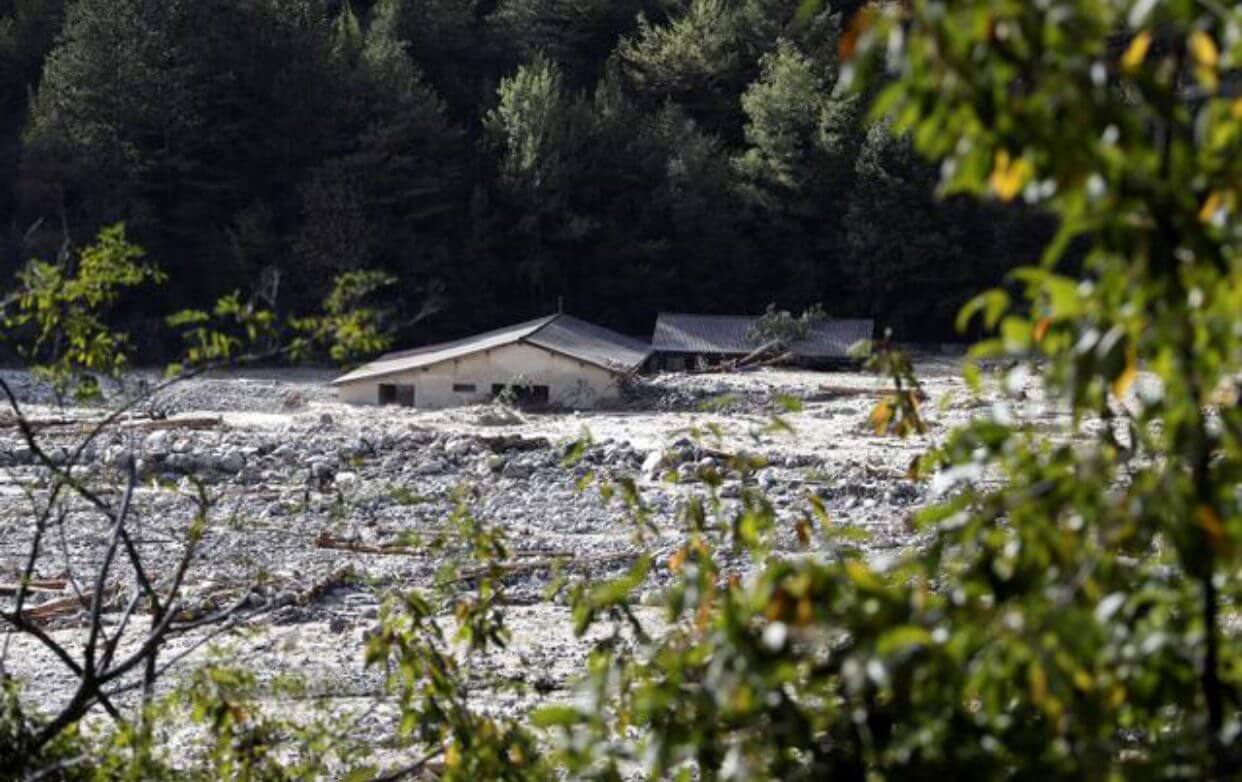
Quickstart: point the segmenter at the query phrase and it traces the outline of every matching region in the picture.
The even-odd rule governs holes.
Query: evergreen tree
[[[761,60],[762,73],[740,98],[747,120],[745,131],[747,149],[733,160],[738,190],[749,211],[749,230],[773,258],[782,284],[770,292],[773,299],[801,308],[821,301],[840,271],[842,242],[851,190],[854,183],[854,161],[860,141],[855,97],[834,97],[835,62],[817,62],[786,40]]]
[[[551,58],[561,66],[571,84],[582,88],[594,85],[602,76],[607,61],[620,38],[636,28],[640,15],[658,12],[661,4],[656,0],[503,0],[490,19],[514,51],[527,58],[542,54]]]
[[[571,186],[582,162],[580,155],[589,140],[591,117],[583,102],[566,91],[560,67],[541,55],[500,84],[499,105],[487,117],[486,126],[492,140],[501,151],[500,185],[518,210],[517,229],[527,247],[519,264],[520,275],[527,281],[536,308],[547,308],[555,296],[564,295],[570,270],[562,254],[565,243],[584,238],[595,228],[590,218],[575,211]]]
[[[935,331],[950,336],[949,322],[974,290],[999,283],[1013,262],[995,252],[999,209],[960,198],[941,200],[933,195],[939,173],[916,155],[908,139],[894,136],[888,127],[877,123],[868,130],[856,164],[857,184],[849,208],[847,244],[848,261],[844,270],[854,300],[864,309],[895,328],[898,338],[923,338]]]
[[[46,212],[62,216],[71,225],[126,221],[145,234],[171,231],[175,208],[182,203],[200,169],[194,156],[205,114],[202,85],[205,76],[184,45],[193,19],[186,0],[79,0],[70,6],[61,40],[48,57],[40,89],[33,105],[28,139],[30,167],[27,173]]]
[[[382,0],[376,7],[358,55],[354,90],[363,97],[359,115],[363,121],[351,150],[315,169],[303,190],[305,213],[297,243],[298,255],[320,266],[338,269],[380,265],[408,276],[436,276],[442,273],[449,246],[445,241],[446,225],[459,224],[466,204],[458,164],[464,153],[462,133],[448,122],[443,102],[424,82],[399,39],[399,0]]]

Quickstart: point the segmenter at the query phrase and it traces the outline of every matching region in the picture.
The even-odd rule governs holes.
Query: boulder
[[[232,474],[236,474],[243,470],[246,464],[246,459],[242,452],[236,449],[232,449],[225,452],[218,457],[216,461],[216,466],[220,471]]]
[[[157,430],[148,435],[144,444],[144,448],[147,453],[153,456],[162,456],[167,454],[171,449],[171,439],[167,430]]]

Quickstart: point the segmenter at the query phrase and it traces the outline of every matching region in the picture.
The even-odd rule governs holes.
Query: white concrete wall
[[[415,370],[341,385],[337,387],[340,400],[356,404],[378,404],[380,384],[411,385],[415,386],[415,407],[432,409],[485,402],[491,399],[492,384],[548,385],[550,404],[570,408],[590,408],[602,401],[616,397],[618,376],[599,367],[523,343],[515,343]],[[477,390],[472,394],[453,391],[457,384],[474,384]]]

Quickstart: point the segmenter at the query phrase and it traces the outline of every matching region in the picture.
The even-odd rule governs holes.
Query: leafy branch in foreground
[[[217,518],[218,498],[193,470],[184,470],[176,492],[189,502],[180,553],[171,561],[158,561],[135,540],[135,531],[152,509],[138,494],[148,476],[139,474],[137,455],[129,453],[112,468],[85,469],[85,454],[93,441],[119,431],[122,415],[193,373],[267,356],[303,354],[322,346],[341,356],[385,346],[384,310],[351,310],[390,281],[386,277],[357,274],[341,282],[322,317],[296,319],[282,329],[275,314],[233,295],[221,299],[212,313],[182,313],[169,320],[187,330],[189,372],[178,365],[166,381],[112,401],[107,415],[84,422],[85,432],[67,447],[32,424],[16,393],[3,378],[0,387],[11,420],[34,461],[35,477],[24,484],[31,508],[20,577],[12,604],[0,608],[0,623],[5,631],[0,656],[3,712],[0,716],[0,764],[5,779],[17,774],[46,779],[111,778],[119,772],[131,778],[157,778],[168,774],[166,751],[156,740],[155,723],[169,702],[156,700],[156,684],[188,654],[233,627],[238,618],[265,610],[247,587],[227,606],[197,605],[186,590],[187,577]],[[118,226],[102,230],[98,242],[79,253],[76,264],[32,262],[18,275],[16,293],[0,304],[3,339],[61,394],[71,390],[83,397],[102,398],[101,377],[119,378],[128,363],[126,338],[109,327],[109,310],[128,289],[163,278]],[[240,778],[255,778],[254,768],[285,769],[266,756],[256,737],[290,734],[289,725],[276,732],[241,719],[242,709],[226,700],[235,689],[223,673],[207,674],[194,694],[195,710],[218,736],[229,735],[212,759],[217,768]],[[62,704],[46,718],[28,707],[6,670],[18,637],[42,649],[77,682]],[[85,612],[85,629],[70,640],[47,631],[41,610],[28,608],[36,573],[62,565],[73,596],[64,601]],[[54,536],[64,541],[67,528],[93,524],[106,531],[104,551],[91,556],[84,573],[52,547]],[[111,731],[85,733],[79,726],[97,706],[111,719]],[[174,655],[166,651],[171,641],[194,633],[201,637]],[[296,726],[307,737],[314,731]]]
[[[1070,430],[1059,436],[1012,413],[1006,404],[955,432],[913,468],[947,497],[915,517],[927,545],[880,566],[839,545],[804,558],[771,554],[745,530],[774,529],[776,517],[750,501],[706,526],[694,512],[683,517],[689,543],[674,563],[681,575],[669,606],[670,633],[637,653],[599,655],[588,688],[590,706],[552,709],[541,721],[562,731],[562,759],[576,775],[617,780],[636,767],[655,779],[928,778],[942,773],[979,779],[1051,777],[1100,779],[1235,778],[1242,770],[1242,653],[1236,617],[1242,596],[1237,557],[1242,539],[1242,410],[1237,403],[1242,362],[1242,226],[1237,218],[1242,160],[1242,102],[1222,89],[1242,62],[1242,13],[1213,5],[1070,1],[1023,3],[923,1],[864,11],[841,39],[855,75],[887,65],[897,76],[880,92],[878,108],[927,155],[942,162],[944,190],[1010,201],[1019,195],[1058,216],[1061,230],[1039,266],[1015,273],[1023,304],[1001,291],[987,293],[963,313],[963,324],[980,312],[998,335],[975,348],[971,361],[1002,358],[1016,365],[1014,378],[1036,377],[1048,407],[1066,411]],[[877,367],[898,380],[898,396],[881,402],[871,418],[878,434],[923,432],[908,362],[882,350]],[[741,579],[721,565],[721,551],[750,550],[762,566]],[[1080,264],[1062,261],[1070,246],[1087,247]]]

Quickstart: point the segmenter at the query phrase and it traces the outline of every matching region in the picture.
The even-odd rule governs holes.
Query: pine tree
[[[512,49],[526,59],[542,54],[558,63],[570,84],[579,88],[594,85],[602,76],[607,62],[619,39],[636,28],[640,15],[659,12],[661,4],[654,0],[504,0],[490,19]]]
[[[899,338],[927,338],[935,325],[946,336],[953,334],[947,325],[973,289],[999,283],[1011,261],[997,251],[995,232],[1000,216],[995,208],[958,198],[942,200],[934,196],[938,172],[916,155],[908,139],[893,136],[890,128],[878,123],[869,129],[856,163],[858,183],[849,205],[847,244],[849,259],[843,271],[853,297],[863,308],[894,327]]]
[[[41,86],[33,104],[28,141],[32,163],[31,177],[46,188],[48,195],[73,209],[67,217],[97,223],[126,219],[140,231],[166,225],[171,207],[180,201],[186,181],[196,173],[191,151],[203,121],[202,71],[191,60],[183,44],[190,18],[185,0],[79,0],[70,7],[61,41],[48,57]]]

